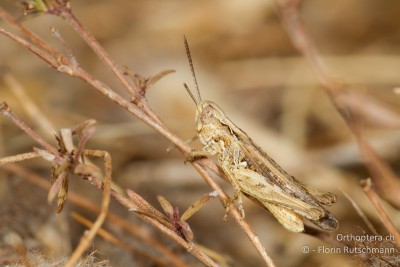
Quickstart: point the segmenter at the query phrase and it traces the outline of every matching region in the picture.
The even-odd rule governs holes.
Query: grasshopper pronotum
[[[242,205],[242,193],[257,202],[270,211],[285,228],[294,232],[301,232],[305,229],[302,218],[306,218],[314,224],[323,229],[332,231],[338,228],[338,221],[334,216],[322,207],[322,205],[332,205],[336,200],[336,196],[331,193],[318,190],[302,183],[290,175],[250,139],[248,135],[233,123],[215,103],[202,100],[194,70],[189,48],[186,38],[184,38],[186,51],[195,84],[197,99],[185,83],[184,86],[197,106],[195,119],[198,138],[204,149],[200,151],[192,151],[191,159],[208,156],[216,156],[218,161],[228,180],[235,190],[234,196],[227,203],[227,212],[234,201],[238,200],[239,208],[244,218],[244,211]]]

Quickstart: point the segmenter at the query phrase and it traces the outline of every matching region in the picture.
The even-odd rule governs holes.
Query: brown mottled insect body
[[[215,156],[220,166],[226,175],[235,192],[234,196],[227,202],[227,210],[234,201],[238,200],[239,208],[244,218],[244,211],[242,205],[242,193],[257,202],[270,211],[286,229],[296,232],[300,232],[304,230],[302,218],[306,218],[319,227],[326,230],[334,230],[339,226],[335,217],[321,206],[324,205],[332,205],[336,200],[336,195],[318,190],[302,183],[287,173],[249,138],[247,134],[234,124],[215,103],[201,99],[188,46],[185,38],[186,49],[197,91],[197,100],[185,84],[186,89],[196,104],[196,127],[199,140],[203,147],[203,151],[192,151],[191,155],[193,159],[206,156]]]

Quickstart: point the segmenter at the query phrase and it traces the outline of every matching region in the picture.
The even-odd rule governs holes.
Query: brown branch
[[[46,150],[53,154],[56,158],[59,154],[59,152],[52,146],[48,143],[35,132],[24,122],[20,119],[13,113],[9,107],[6,102],[2,102],[1,104],[0,102],[0,113],[8,118],[21,129],[29,136],[39,144]]]
[[[6,22],[16,28],[33,43],[37,45],[38,47],[42,47],[48,54],[53,56],[53,58],[57,58],[59,56],[59,52],[57,51],[49,45],[45,41],[35,34],[28,29],[26,28],[9,14],[0,6],[0,18],[4,19]]]
[[[346,192],[342,191],[342,192],[352,205],[354,209],[355,209],[357,213],[362,219],[368,228],[373,234],[377,236],[379,235],[377,231],[365,214],[358,205]]]
[[[372,148],[364,139],[363,135],[361,133],[357,135],[358,143],[365,162],[368,169],[370,173],[374,184],[374,188],[381,198],[385,200],[398,210],[400,210],[400,180],[399,178],[390,167],[390,166],[381,159]]]
[[[118,79],[122,84],[126,90],[127,90],[131,97],[137,98],[139,95],[139,90],[131,85],[121,70],[114,61],[104,49],[90,33],[80,22],[68,7],[60,13],[60,17],[66,20],[72,27],[93,50],[102,61],[104,61],[105,65],[109,67],[113,73]]]
[[[141,93],[145,93],[139,90],[140,89],[133,86],[128,80],[121,69],[113,60],[107,52],[97,41],[91,34],[80,22],[73,13],[71,9],[67,8],[58,14],[69,23],[72,27],[92,49],[97,55],[111,70],[127,91],[131,97],[130,102],[137,103],[142,108],[145,113],[149,116],[156,122],[161,125],[163,124],[159,118],[151,109],[148,105],[146,100]]]
[[[0,158],[0,166],[3,165],[13,163],[18,161],[22,161],[39,157],[41,156],[36,152],[27,152],[29,153],[20,154],[13,156],[4,157]]]
[[[34,54],[36,55],[52,66],[53,66],[57,65],[55,60],[54,57],[49,54],[44,50],[41,49],[36,46],[33,45],[27,41],[5,30],[0,28],[0,34],[2,34],[7,37],[13,40],[26,48]]]
[[[364,192],[365,192],[368,197],[373,205],[386,229],[387,229],[390,234],[393,235],[398,247],[400,247],[400,234],[390,219],[383,207],[379,202],[379,198],[373,188],[373,184],[369,178],[368,179],[362,180],[360,183]]]

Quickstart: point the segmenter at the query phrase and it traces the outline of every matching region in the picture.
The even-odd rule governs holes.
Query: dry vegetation
[[[0,265],[51,266],[188,266],[341,266],[398,266],[400,259],[397,249],[400,239],[396,228],[400,223],[399,139],[400,67],[399,2],[395,1],[298,0],[288,1],[72,1],[73,15],[62,5],[63,1],[24,1],[31,4],[47,2],[51,7],[36,13],[32,5],[25,6],[28,16],[23,16],[21,1],[2,0],[0,7],[0,97],[3,116],[0,120],[0,232]],[[211,160],[183,164],[191,147],[183,141],[195,135],[194,114],[195,106],[181,84],[192,82],[183,44],[183,33],[188,37],[202,96],[219,104],[229,117],[290,173],[309,184],[338,195],[338,202],[329,209],[339,220],[340,228],[332,234],[308,227],[303,235],[288,232],[267,212],[249,200],[245,200],[246,219],[241,220],[237,209],[232,209],[228,221],[224,221],[226,194],[232,195],[232,187],[217,176],[223,176]],[[69,192],[63,211],[56,215],[56,201],[48,204],[48,194],[57,200],[58,187],[51,183],[51,170],[60,187],[62,175],[69,176]],[[321,246],[343,250],[344,246],[354,249],[378,247],[394,248],[395,253],[318,253]],[[195,201],[217,189],[220,198],[211,198],[190,220],[180,215]],[[61,128],[73,130],[76,151],[57,150],[66,140],[58,135]],[[389,241],[349,241],[339,239],[337,235],[394,237]],[[19,157],[34,158],[11,164]],[[110,170],[112,174],[111,191],[108,186]],[[156,196],[164,196],[162,208]],[[112,171],[108,163],[108,153],[112,159]],[[305,245],[312,250],[308,253],[302,252]],[[17,126],[20,119],[28,125]],[[93,242],[86,229],[91,229]],[[86,249],[83,258],[75,262]]]

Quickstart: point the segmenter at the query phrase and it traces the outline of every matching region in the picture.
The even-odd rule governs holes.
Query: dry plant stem
[[[11,16],[1,7],[0,8],[0,18],[4,19],[6,22],[15,27],[23,34],[33,43],[37,44],[40,48],[41,47],[51,55],[55,58],[60,54],[54,49],[50,46],[43,40],[35,34],[26,28]]]
[[[57,66],[58,64],[54,57],[46,51],[41,49],[36,46],[35,46],[23,39],[1,28],[0,29],[0,34],[2,34],[15,41],[23,46],[39,57],[43,59],[46,62],[53,67]],[[1,16],[1,11],[0,13],[0,18]]]
[[[132,99],[131,100],[132,102],[136,100],[139,101],[141,106],[147,115],[151,117],[154,121],[161,125],[163,124],[156,114],[150,109],[145,98],[140,94],[138,88],[133,87],[129,82],[124,74],[112,59],[109,55],[91,34],[84,27],[80,22],[75,16],[70,9],[68,9],[61,13],[61,17],[67,21],[74,29],[85,41],[93,50],[98,56],[112,71],[123,85],[130,95]]]
[[[278,4],[282,22],[286,28],[290,38],[295,46],[304,56],[309,63],[314,72],[328,94],[332,102],[339,113],[345,121],[355,137],[359,146],[362,155],[376,187],[378,194],[396,208],[400,210],[400,200],[399,196],[400,188],[400,183],[398,178],[388,165],[379,158],[364,138],[361,123],[362,119],[353,111],[354,107],[343,99],[346,95],[347,88],[331,76],[324,63],[314,44],[307,34],[299,14],[299,6],[302,0],[278,0]]]
[[[181,245],[189,252],[201,261],[208,266],[219,266],[205,254],[201,251],[192,243],[187,242],[178,235],[172,230],[161,223],[157,220],[153,218],[137,212],[136,215],[148,223],[152,225],[171,238],[176,242]],[[138,210],[137,205],[130,200],[124,196],[118,193],[111,189],[111,196],[119,202],[124,206],[131,210]],[[89,181],[95,186],[100,189],[102,188],[102,182],[95,177],[90,177]]]
[[[1,102],[3,103],[0,103],[0,113],[7,117],[8,118],[21,129],[31,137],[45,149],[52,153],[52,154],[56,156],[60,154],[59,153],[55,148],[50,145],[28,126],[20,119],[16,116],[14,114],[5,102]]]
[[[370,230],[374,235],[378,236],[378,233],[375,228],[367,217],[361,209],[357,204],[346,192],[342,191],[342,192],[352,205],[353,207],[359,215]]]
[[[375,191],[379,194],[381,198],[389,202],[393,206],[399,210],[400,210],[400,199],[399,195],[400,191],[400,181],[398,176],[394,172],[389,165],[384,162],[375,152],[370,145],[366,142],[364,137],[361,131],[358,131],[356,134],[357,139],[360,150],[374,183],[374,187]]]
[[[108,54],[91,34],[89,33],[75,16],[70,9],[64,9],[60,16],[68,22],[80,35],[84,39],[87,44],[89,44],[102,61],[104,61],[121,83],[128,92],[132,97],[136,97],[140,94],[137,88],[133,88],[126,78],[123,73],[112,59]]]
[[[388,216],[386,212],[382,206],[379,201],[379,198],[373,188],[372,184],[371,179],[367,178],[369,179],[363,180],[359,183],[361,184],[363,190],[366,194],[370,200],[378,214],[382,222],[390,234],[394,236],[396,242],[398,247],[400,247],[400,235],[398,231]]]
[[[174,266],[183,267],[189,266],[185,263],[175,255],[171,251],[149,235],[147,235],[143,229],[137,227],[133,224],[114,214],[109,212],[107,216],[108,220],[118,225],[133,235],[144,241],[164,255],[165,255]],[[25,178],[31,183],[45,190],[49,190],[51,186],[50,182],[33,173],[18,165],[14,164],[2,165],[1,168],[5,170],[13,173]],[[69,192],[68,197],[68,201],[75,204],[80,207],[90,210],[97,213],[101,210],[94,204],[77,194],[73,192]]]
[[[48,48],[41,46],[41,42],[34,40],[33,41],[39,48],[12,34],[0,28],[0,33],[12,39],[43,59],[54,68],[61,72],[72,76],[81,78],[110,99],[143,121],[173,143],[181,150],[183,154],[187,154],[191,152],[191,147],[175,135],[164,125],[159,120],[155,120],[156,115],[147,109],[147,114],[138,106],[126,100],[103,83],[92,76],[81,68],[73,64],[59,53],[56,58],[51,57],[51,55],[43,50]],[[268,266],[274,266],[272,261],[261,244],[258,238],[247,222],[241,218],[241,216],[236,207],[232,206],[230,210],[230,213],[235,219],[247,235]],[[192,163],[207,182],[212,181],[213,185],[213,190],[218,190],[222,193],[222,190],[209,174],[204,171],[199,171],[201,167],[196,163]],[[226,199],[220,193],[219,197],[225,207]],[[17,26],[19,22],[11,21],[12,25]],[[215,166],[215,164],[208,160],[208,165]],[[28,32],[23,32],[27,37],[32,33]],[[0,17],[5,17],[2,16],[4,12],[0,12]],[[82,27],[77,30],[85,31]],[[120,202],[124,202],[124,199],[119,199]],[[218,166],[212,169],[217,170]],[[81,35],[86,33],[80,33]]]
[[[21,161],[36,158],[41,156],[38,153],[34,152],[29,152],[27,153],[21,154],[13,156],[4,157],[0,158],[0,166],[6,164],[17,162]]]
[[[93,50],[97,54],[100,59],[104,61],[107,66],[109,67],[131,96],[131,102],[140,101],[140,104],[146,114],[150,116],[153,120],[162,125],[162,121],[158,117],[150,108],[147,103],[146,99],[140,94],[139,89],[134,87],[128,80],[121,69],[117,65],[112,59],[109,55],[97,41],[84,27],[80,22],[75,16],[69,8],[60,14],[62,18],[66,20],[73,28],[85,41]]]
[[[128,251],[133,255],[140,257],[155,264],[157,266],[166,266],[167,264],[168,263],[158,258],[138,249],[134,247],[133,247],[127,243],[120,240],[107,231],[101,228],[100,228],[98,232],[99,235],[109,242],[124,249]],[[71,217],[78,221],[80,223],[84,225],[89,228],[90,228],[94,225],[91,221],[75,212],[71,212]]]
[[[105,180],[102,186],[103,192],[102,196],[101,209],[100,213],[93,225],[88,232],[83,235],[77,247],[72,254],[67,262],[66,267],[71,267],[75,265],[75,264],[90,245],[96,234],[105,220],[106,218],[109,205],[110,202],[111,178],[112,169],[111,158],[108,152],[104,151],[92,150],[84,150],[83,152],[85,156],[100,157],[104,159],[105,171]]]

